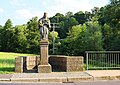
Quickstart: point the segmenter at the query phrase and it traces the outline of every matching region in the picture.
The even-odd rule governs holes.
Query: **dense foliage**
[[[103,50],[120,50],[120,4],[120,0],[109,0],[112,2],[111,3],[101,8],[95,7],[91,10],[93,12],[90,12],[86,11],[85,13],[81,11],[78,12],[74,14],[72,12],[68,12],[64,15],[60,13],[56,13],[55,16],[51,17],[50,16],[51,23],[59,23],[59,28],[56,28],[54,33],[51,28],[49,35],[50,47],[49,45],[50,55],[52,52],[53,46],[53,36],[54,34],[55,48],[55,54],[75,55],[79,55],[82,53],[83,53],[88,50],[96,51]],[[6,22],[4,26],[1,26],[0,24],[0,51],[15,52],[35,53],[39,53],[39,46],[40,36],[38,28],[38,17],[33,17],[33,18],[29,20],[26,24],[22,25],[12,26],[12,22],[9,18]]]

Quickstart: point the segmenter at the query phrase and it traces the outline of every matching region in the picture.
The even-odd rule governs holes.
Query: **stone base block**
[[[84,69],[84,60],[83,56],[69,56],[55,55],[51,55],[49,58],[49,62],[52,66],[52,69],[60,71],[72,72],[83,71]]]
[[[22,73],[23,71],[23,57],[18,57],[16,58],[15,59],[15,72],[18,73]]]
[[[52,69],[51,70],[51,65],[49,64],[47,65],[39,65],[38,68],[38,73],[51,73]]]

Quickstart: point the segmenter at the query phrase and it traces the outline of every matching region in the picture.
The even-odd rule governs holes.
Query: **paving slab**
[[[84,82],[88,81],[86,82],[90,81],[93,81],[93,77],[88,74],[85,72],[80,72],[82,73],[78,72],[70,72],[72,73],[68,73],[67,78],[67,82],[82,82],[80,81]]]
[[[17,73],[12,76],[11,81],[24,81],[22,82],[26,81],[30,82],[28,81],[33,82],[74,82],[80,80],[78,81],[83,80],[87,80],[93,77],[89,77],[91,76],[89,75],[85,72],[53,72],[51,73]]]
[[[120,70],[89,70],[91,71],[87,71],[85,72],[94,77],[94,81],[99,80],[120,80]]]
[[[0,74],[0,82],[6,82],[6,81],[10,82],[8,81],[13,82],[43,82],[41,83],[46,82],[44,83],[58,82],[62,83],[65,82],[63,83],[78,82],[85,82],[83,81],[88,82],[95,81],[106,80],[104,81],[109,80],[120,80],[120,70],[89,70],[91,71],[77,72],[60,72],[44,73],[23,73],[7,74]]]

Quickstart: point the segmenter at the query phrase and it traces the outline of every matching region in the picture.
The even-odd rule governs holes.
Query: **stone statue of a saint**
[[[42,18],[40,19],[39,19],[38,23],[40,32],[41,40],[48,40],[48,32],[51,27],[50,22],[50,21],[47,15],[49,15],[45,12]]]

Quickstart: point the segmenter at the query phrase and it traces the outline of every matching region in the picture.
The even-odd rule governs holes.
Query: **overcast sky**
[[[90,10],[94,7],[102,7],[108,4],[109,2],[109,0],[1,0],[0,3],[0,25],[4,26],[4,25],[7,20],[7,19],[11,19],[13,24],[13,26],[22,24],[26,24],[28,20],[32,18],[33,17],[38,16],[40,18],[42,17],[44,12],[48,12],[48,16],[50,17],[55,15],[56,13],[60,13],[64,14],[68,12],[69,11],[73,12],[74,13],[81,11],[92,11]]]

